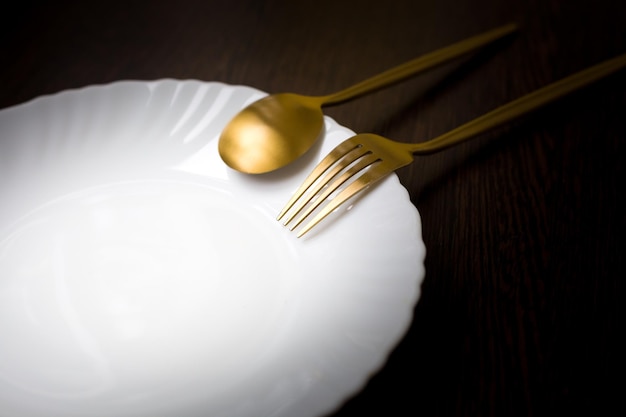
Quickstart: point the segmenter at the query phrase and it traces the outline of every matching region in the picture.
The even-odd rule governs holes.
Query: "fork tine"
[[[316,198],[315,202],[309,205],[305,211],[299,218],[289,229],[293,230],[301,224],[309,215],[323,203],[327,201],[328,197],[347,181],[372,164],[379,160],[378,156],[369,152],[364,155],[353,165],[334,181]],[[349,163],[343,164],[344,160],[338,170],[344,169]],[[324,182],[328,183],[333,179],[330,178]]]
[[[321,174],[315,179],[314,186],[310,186],[306,193],[298,194],[299,198],[292,207],[291,212],[287,217],[283,224],[286,225],[292,221],[307,205],[314,201],[323,188],[327,185],[348,166],[369,153],[371,152],[359,144],[355,144],[354,148],[343,156],[337,159],[331,167]]]
[[[304,235],[336,209],[355,195],[386,176],[395,169],[381,161],[378,163],[370,166],[370,169],[365,172],[361,176],[357,178],[325,206],[322,209],[319,213],[298,232],[297,236],[298,238]]]
[[[314,169],[307,177],[283,208],[277,217],[277,220],[281,220],[296,202],[311,186],[316,180],[334,164],[346,154],[358,146],[358,144],[353,144],[348,141],[344,141],[332,150]]]

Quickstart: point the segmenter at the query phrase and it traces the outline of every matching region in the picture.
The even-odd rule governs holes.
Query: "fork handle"
[[[464,40],[414,59],[358,83],[335,93],[319,97],[323,105],[329,105],[338,104],[347,101],[397,82],[437,66],[468,53],[478,48],[509,35],[517,30],[517,25],[512,23]]]
[[[611,74],[626,66],[626,54],[623,54],[548,85],[502,106],[446,133],[434,139],[422,143],[409,145],[407,149],[414,154],[428,154],[444,149],[505,123],[513,119],[530,112],[563,96]]]

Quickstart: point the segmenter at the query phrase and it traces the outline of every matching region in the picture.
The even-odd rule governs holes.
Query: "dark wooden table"
[[[422,216],[427,273],[411,329],[382,370],[363,391],[337,411],[334,417],[374,415],[407,416],[626,415],[625,269],[626,205],[623,201],[626,142],[626,74],[625,70],[530,116],[447,151],[419,159],[397,173]],[[250,85],[269,92],[291,91],[318,94],[334,91],[391,66],[479,32],[513,21],[521,24],[520,34],[472,57],[458,61],[394,87],[327,110],[328,115],[357,132],[373,132],[404,141],[422,141],[446,131],[505,102],[569,74],[626,51],[626,8],[622,0],[436,0],[344,1],[340,0],[62,1],[26,1],[2,12],[0,109],[65,89],[126,79],[189,78]]]

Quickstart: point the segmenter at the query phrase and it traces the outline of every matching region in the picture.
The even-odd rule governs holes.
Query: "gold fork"
[[[278,215],[277,220],[285,219],[283,224],[294,230],[308,218],[313,217],[304,227],[299,230],[297,236],[301,237],[346,201],[372,184],[401,167],[408,165],[414,160],[413,155],[422,155],[436,152],[461,142],[511,120],[604,77],[626,66],[626,53],[567,77],[508,103],[449,132],[429,141],[417,144],[411,144],[396,142],[374,134],[359,134],[344,141],[331,151],[312,171]]]

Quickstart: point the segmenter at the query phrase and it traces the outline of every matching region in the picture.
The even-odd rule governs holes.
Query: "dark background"
[[[386,367],[354,398],[347,402],[333,417],[375,415],[471,416],[626,415],[625,307],[625,205],[622,198],[626,140],[626,70],[527,117],[447,151],[423,158],[397,172],[422,217],[427,273],[411,330],[392,354]],[[431,50],[515,20],[522,27],[519,34],[480,53],[385,90],[326,111],[340,123],[358,132],[372,132],[412,143],[429,139],[531,90],[626,51],[626,8],[623,0],[436,0],[343,1],[339,0],[73,1],[25,1],[1,11],[0,109],[65,89],[126,79],[196,79],[248,85],[270,92],[328,93]]]

